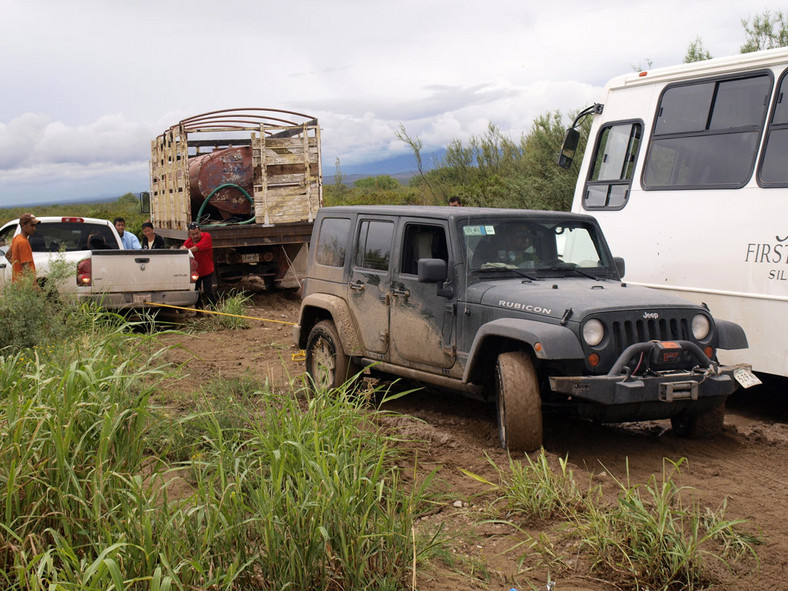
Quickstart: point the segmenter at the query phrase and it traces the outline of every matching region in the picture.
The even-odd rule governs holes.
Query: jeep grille
[[[687,318],[675,318],[643,319],[619,321],[612,322],[612,331],[617,356],[629,346],[633,344],[653,340],[669,341],[676,340],[693,340],[689,322]]]

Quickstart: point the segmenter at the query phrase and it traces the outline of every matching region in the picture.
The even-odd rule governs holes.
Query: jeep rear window
[[[318,242],[316,254],[316,262],[321,265],[336,267],[343,267],[345,262],[347,243],[351,225],[350,219],[344,218],[324,218],[321,223],[318,236]]]
[[[391,247],[394,224],[388,221],[365,220],[360,223],[357,244],[355,265],[357,267],[384,271],[388,270],[391,256]]]

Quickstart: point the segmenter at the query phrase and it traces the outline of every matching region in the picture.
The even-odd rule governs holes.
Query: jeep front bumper
[[[682,401],[697,401],[704,398],[726,397],[735,391],[738,385],[733,375],[738,366],[719,366],[707,358],[696,344],[686,341],[678,341],[682,348],[690,353],[697,365],[691,369],[680,369],[650,370],[644,375],[631,376],[626,364],[634,356],[648,353],[652,348],[658,346],[657,342],[641,343],[631,346],[624,351],[607,375],[589,376],[550,377],[550,386],[552,391],[569,395],[575,398],[604,405],[622,405],[636,403],[672,403]]]

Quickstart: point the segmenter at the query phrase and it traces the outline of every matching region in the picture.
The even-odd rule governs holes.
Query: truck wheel
[[[320,390],[337,388],[360,372],[360,367],[344,352],[340,338],[333,322],[329,320],[325,320],[316,324],[311,330],[307,341],[306,354],[306,369],[315,389]]]
[[[540,391],[536,371],[529,355],[521,351],[504,353],[498,356],[495,375],[498,417],[498,424],[501,446],[510,451],[522,451],[529,452],[537,449],[542,445],[543,433]]]
[[[698,415],[681,415],[671,418],[671,425],[676,436],[681,437],[686,437],[694,439],[705,439],[710,438],[721,432],[724,425],[725,405],[724,403],[712,409]]]

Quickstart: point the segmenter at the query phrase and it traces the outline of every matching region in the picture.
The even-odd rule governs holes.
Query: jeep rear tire
[[[671,425],[676,436],[681,437],[687,437],[693,439],[707,439],[716,435],[721,432],[724,425],[725,405],[724,403],[712,409],[697,415],[681,415],[671,418]]]
[[[331,320],[325,320],[316,324],[310,331],[307,341],[306,352],[306,370],[311,379],[313,389],[320,390],[338,388],[361,371],[358,365],[344,352],[341,341],[335,326]]]
[[[495,371],[498,417],[498,426],[501,446],[510,451],[534,451],[542,445],[543,429],[540,392],[537,375],[532,359],[525,351],[501,353],[498,357]]]

